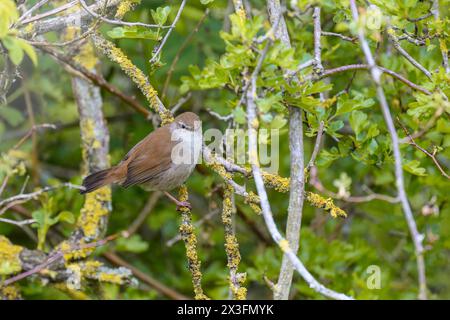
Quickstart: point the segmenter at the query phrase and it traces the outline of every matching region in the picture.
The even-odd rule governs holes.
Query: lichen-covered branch
[[[225,249],[227,256],[227,265],[230,271],[229,281],[230,283],[230,289],[234,299],[239,300],[246,300],[247,289],[243,285],[246,278],[246,273],[238,273],[238,269],[241,258],[239,250],[239,245],[234,230],[232,220],[234,212],[232,199],[233,189],[231,185],[227,184],[224,191],[222,215],[222,221],[224,225],[225,235]]]
[[[186,254],[188,261],[188,267],[191,273],[192,277],[192,281],[196,300],[206,300],[210,299],[204,294],[201,284],[202,277],[201,268],[201,263],[198,256],[197,249],[197,239],[194,233],[194,227],[192,223],[192,217],[191,212],[188,208],[184,207],[180,209],[181,211],[181,219],[182,221],[179,229],[186,248]],[[179,197],[179,201],[188,201],[188,196],[187,189],[184,185],[180,188]]]

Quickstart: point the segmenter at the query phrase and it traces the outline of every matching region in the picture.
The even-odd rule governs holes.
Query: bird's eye
[[[181,123],[181,127],[182,129],[186,129],[187,128],[185,124],[183,123]]]

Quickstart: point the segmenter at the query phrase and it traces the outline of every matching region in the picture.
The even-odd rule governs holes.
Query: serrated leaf
[[[159,7],[155,10],[152,9],[151,12],[152,17],[155,22],[159,25],[164,25],[164,24],[167,20],[169,14],[171,10],[170,6],[167,6],[163,7]]]
[[[405,170],[410,173],[419,176],[426,176],[426,169],[421,167],[420,166],[420,162],[417,160],[411,160],[403,165],[404,170]]]

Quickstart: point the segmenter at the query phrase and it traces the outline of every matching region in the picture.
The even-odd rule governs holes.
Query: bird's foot
[[[181,201],[176,198],[173,196],[168,192],[164,192],[169,199],[176,204],[177,208],[177,211],[181,211],[182,208],[188,208],[189,210],[192,208],[191,204],[187,201]]]
[[[176,205],[177,207],[176,211],[181,211],[182,208],[188,208],[189,210],[193,208],[192,207],[191,204],[187,201],[177,201]]]

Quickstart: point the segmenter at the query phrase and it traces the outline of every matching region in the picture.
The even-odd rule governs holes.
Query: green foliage
[[[354,38],[357,25],[352,22],[347,0],[299,1],[287,1],[286,21],[291,41],[290,49],[278,39],[273,39],[256,80],[259,127],[280,130],[279,174],[287,178],[290,173],[288,135],[289,107],[299,108],[303,115],[305,162],[309,161],[321,121],[325,128],[314,177],[309,171],[306,189],[315,192],[318,184],[336,196],[335,203],[350,214],[346,220],[327,220],[322,211],[304,204],[299,257],[316,279],[331,289],[362,299],[415,299],[418,288],[414,248],[399,204],[379,200],[353,203],[345,199],[375,193],[396,197],[396,189],[391,141],[368,70],[347,71],[319,80],[314,65],[289,76],[301,64],[313,58],[313,23],[310,10],[303,12],[309,5],[321,5],[322,30]],[[271,29],[264,2],[252,1],[252,19],[243,20],[236,14],[226,15],[226,0],[188,2],[161,53],[161,64],[150,66],[153,49],[169,29],[103,25],[99,31],[112,38],[134,63],[146,73],[166,107],[173,106],[188,92],[192,96],[178,111],[195,111],[203,120],[203,128],[247,128],[245,100],[239,101],[266,45],[266,34]],[[80,184],[84,170],[77,110],[69,73],[46,54],[37,54],[21,36],[26,28],[12,27],[20,15],[13,0],[1,0],[0,5],[0,40],[12,64],[19,65],[20,75],[0,106],[0,183],[9,178],[0,200],[64,181]],[[414,139],[423,148],[434,154],[446,172],[450,173],[450,103],[450,78],[442,64],[441,48],[448,48],[449,9],[445,1],[440,1],[440,20],[431,17],[415,22],[409,20],[425,16],[430,9],[431,1],[401,1],[375,0],[370,3],[378,6],[360,12],[370,48],[376,55],[376,62],[431,92],[428,96],[385,74],[381,79],[400,140],[407,140],[398,120],[412,133],[422,133]],[[419,230],[424,236],[428,287],[431,300],[450,298],[449,268],[450,228],[449,181],[440,173],[432,159],[409,143],[402,143],[401,148],[406,190]],[[161,197],[139,230],[129,238],[120,238],[96,250],[95,256],[111,250],[141,271],[182,294],[192,297],[192,284],[183,243],[177,240],[180,217],[172,203]],[[223,246],[224,236],[220,215],[222,201],[223,179],[202,164],[187,182],[202,265],[204,291],[213,299],[227,299],[229,294],[227,261]],[[0,222],[0,233],[16,244],[31,249],[38,248],[49,251],[70,235],[85,199],[76,189],[60,188],[5,212],[1,218],[37,220],[31,231],[38,235],[37,242],[16,226]],[[246,273],[250,299],[271,299],[272,293],[265,280],[277,282],[283,253],[271,241],[261,216],[255,214],[241,196],[235,196],[238,209],[235,224],[242,260],[238,270]],[[117,164],[127,151],[154,129],[152,123],[107,92],[101,96],[110,134],[110,164]],[[107,235],[127,230],[146,205],[149,193],[137,187],[125,189],[113,187],[112,213],[109,218]],[[358,43],[331,36],[321,36],[322,62],[325,70],[365,62]],[[159,299],[167,297],[152,288],[89,283],[81,289],[92,299]],[[147,0],[125,15],[126,21],[169,26],[177,10],[158,2]],[[109,83],[146,106],[147,102],[117,66],[100,55],[102,73]],[[25,299],[71,299],[68,293],[31,278],[18,283]],[[431,80],[402,57],[388,41],[386,27],[389,23],[397,37],[413,36],[424,42],[420,47],[401,39],[400,44],[409,54],[432,73]],[[30,120],[24,102],[25,89],[30,94],[36,123],[61,123],[57,130],[35,132],[35,142],[30,137],[16,150],[10,149],[30,130]],[[271,207],[278,227],[284,234],[289,195],[268,189]],[[295,274],[291,293],[293,299],[324,299]],[[373,265],[381,268],[381,289],[368,289],[368,268]],[[180,53],[180,48],[203,15],[206,5],[211,12]],[[235,173],[234,180],[255,193],[254,182]],[[232,121],[221,121],[209,114],[208,110],[232,117]],[[16,266],[4,263],[0,268],[3,274],[18,271]],[[268,135],[259,135],[261,145],[272,143]],[[32,73],[27,66],[25,55],[36,65]],[[161,95],[170,69],[171,73],[165,96]],[[48,34],[45,39],[54,41],[60,36]]]

